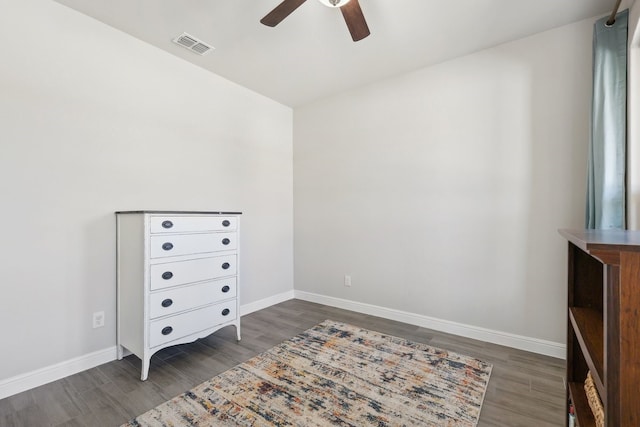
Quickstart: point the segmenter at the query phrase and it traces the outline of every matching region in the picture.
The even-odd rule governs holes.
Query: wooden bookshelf
[[[569,405],[573,404],[579,427],[596,426],[584,389],[585,376],[590,371],[604,408],[605,418],[605,427],[640,427],[640,402],[637,398],[640,382],[640,299],[640,232],[615,230],[559,230],[568,241],[568,301],[567,366],[567,414]]]

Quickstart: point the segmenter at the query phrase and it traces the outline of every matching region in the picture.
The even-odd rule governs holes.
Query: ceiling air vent
[[[174,39],[173,38],[173,42],[179,45],[200,55],[204,55],[210,51],[214,49],[214,47],[209,45],[194,37],[184,32],[183,34]]]

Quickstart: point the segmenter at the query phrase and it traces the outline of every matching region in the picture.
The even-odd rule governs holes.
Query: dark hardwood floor
[[[149,380],[140,382],[140,361],[133,355],[121,361],[114,361],[43,386],[0,400],[0,426],[22,427],[59,426],[117,426],[161,403],[291,337],[326,319],[341,321],[480,358],[494,365],[478,426],[541,427],[564,426],[564,384],[565,362],[561,360],[500,346],[437,332],[419,327],[298,300],[291,300],[242,317],[242,342],[236,342],[234,327],[228,327],[194,343],[165,349],[157,353],[152,359]]]

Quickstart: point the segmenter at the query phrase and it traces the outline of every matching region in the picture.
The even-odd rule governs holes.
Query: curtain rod
[[[608,20],[606,21],[606,25],[609,26],[613,25],[615,23],[615,19],[616,15],[621,3],[621,0],[617,0],[614,8]]]

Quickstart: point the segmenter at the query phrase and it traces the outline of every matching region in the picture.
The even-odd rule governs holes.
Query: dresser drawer
[[[209,280],[223,277],[236,275],[237,271],[237,259],[236,255],[221,256],[183,261],[158,264],[154,264],[150,266],[150,289],[152,291],[184,284]]]
[[[162,233],[201,232],[206,231],[233,231],[237,229],[237,217],[228,216],[151,216],[149,220],[150,222],[150,230],[151,234]]]
[[[236,277],[229,278],[197,284],[185,287],[174,288],[150,294],[150,304],[149,311],[151,319],[172,314],[225,300],[236,297]]]
[[[152,348],[157,346],[215,326],[222,323],[228,322],[236,318],[236,299],[205,307],[192,311],[153,321],[150,324],[150,333],[149,337],[150,347]]]
[[[155,235],[150,237],[150,258],[157,258],[193,254],[206,253],[227,250],[235,250],[237,247],[237,236],[234,231],[229,233],[207,233],[195,234],[173,235]]]

